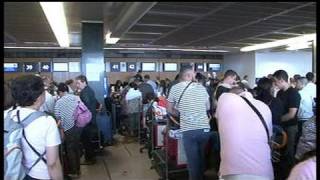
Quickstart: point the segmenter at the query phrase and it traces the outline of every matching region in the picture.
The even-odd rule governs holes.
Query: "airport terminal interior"
[[[315,136],[316,98],[316,2],[4,2],[4,49],[3,66],[5,93],[4,180],[40,179],[117,180],[223,180],[294,180],[316,180],[316,141]],[[24,124],[18,128],[14,124]]]

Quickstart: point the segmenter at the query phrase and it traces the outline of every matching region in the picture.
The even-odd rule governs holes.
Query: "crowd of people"
[[[289,79],[287,72],[283,70],[278,70],[266,77],[260,78],[255,87],[251,87],[246,74],[242,79],[234,70],[227,70],[222,78],[218,78],[215,73],[208,73],[207,76],[193,70],[191,66],[181,69],[174,80],[156,78],[154,81],[147,73],[143,77],[141,70],[126,82],[119,81],[109,86],[110,96],[119,100],[123,106],[122,113],[127,115],[124,122],[130,136],[137,136],[140,123],[145,126],[144,118],[151,102],[160,97],[166,97],[168,114],[174,114],[179,110],[180,120],[180,127],[183,137],[183,143],[186,153],[189,178],[193,180],[199,180],[204,179],[205,164],[206,158],[204,153],[209,141],[214,138],[219,140],[214,142],[216,147],[219,147],[218,175],[224,180],[243,179],[249,180],[270,179],[315,179],[315,151],[316,147],[315,136],[315,114],[316,88],[314,74],[310,72],[303,76],[297,75]],[[14,121],[18,121],[16,114],[20,113],[20,119],[24,119],[34,112],[39,111],[45,112],[47,116],[41,116],[31,124],[24,129],[28,140],[23,142],[23,152],[27,155],[24,164],[27,168],[31,168],[27,175],[27,179],[62,179],[64,172],[72,177],[80,177],[80,156],[84,154],[86,164],[95,164],[94,146],[91,141],[93,134],[92,129],[96,127],[97,100],[93,89],[89,87],[86,77],[82,75],[62,83],[54,83],[51,78],[45,76],[25,75],[5,84],[5,106],[4,117],[10,115]],[[272,161],[272,155],[273,147],[270,143],[276,128],[281,129],[286,133],[286,145],[280,150],[281,156],[280,160],[276,163]],[[75,126],[73,114],[80,100],[83,102],[92,114],[92,120],[88,125],[82,128]],[[65,161],[69,162],[67,170],[62,170],[61,162],[59,156],[59,144],[64,144],[67,155]],[[37,161],[38,157],[34,150],[29,147],[29,142],[39,154],[45,154],[46,161]]]

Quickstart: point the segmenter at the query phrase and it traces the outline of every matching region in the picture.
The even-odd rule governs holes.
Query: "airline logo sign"
[[[27,72],[38,72],[39,70],[38,63],[34,62],[28,62],[24,63],[24,71]]]
[[[130,72],[136,72],[136,63],[134,62],[127,62],[127,71]]]
[[[49,62],[41,62],[41,72],[51,72],[51,63]]]

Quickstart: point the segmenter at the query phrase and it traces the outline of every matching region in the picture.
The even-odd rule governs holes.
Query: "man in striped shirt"
[[[183,138],[183,143],[186,154],[190,179],[195,180],[202,180],[205,169],[205,159],[204,155],[206,146],[210,136],[210,131],[209,120],[207,114],[207,110],[209,110],[209,96],[204,86],[199,83],[194,82],[195,80],[195,74],[192,67],[187,67],[181,71],[181,81],[177,84],[172,87],[168,96],[168,111],[172,113],[173,111],[173,107],[175,107],[179,110],[180,114],[180,127],[182,132]],[[179,104],[177,104],[180,98],[180,95],[181,99]],[[183,95],[181,96],[183,91],[184,91]]]

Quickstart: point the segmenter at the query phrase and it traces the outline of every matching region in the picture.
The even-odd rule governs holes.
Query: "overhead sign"
[[[127,62],[127,72],[136,72],[136,62]]]
[[[41,72],[51,72],[51,62],[41,62],[40,68]]]
[[[111,72],[120,72],[120,62],[110,62],[110,66]]]
[[[25,62],[24,65],[24,72],[39,72],[39,64],[36,62]]]
[[[68,63],[53,63],[53,70],[57,72],[67,72],[68,70]]]

